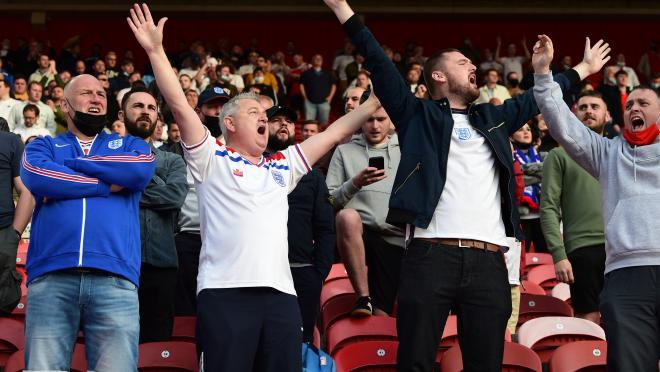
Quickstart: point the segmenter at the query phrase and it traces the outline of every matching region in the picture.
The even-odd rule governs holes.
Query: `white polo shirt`
[[[449,150],[445,185],[431,221],[427,229],[415,228],[414,238],[455,238],[479,240],[503,246],[509,246],[502,220],[499,180],[499,169],[496,163],[495,154],[481,134],[470,125],[467,115],[453,113],[454,126]]]
[[[197,186],[202,244],[197,282],[197,293],[207,288],[270,287],[291,295],[295,295],[288,259],[288,242],[287,237],[288,203],[287,196],[295,187],[301,177],[309,171],[310,167],[300,147],[295,145],[266,158],[262,157],[258,164],[253,164],[232,149],[225,146],[218,146],[207,130],[204,140],[197,144],[183,146],[188,166]]]

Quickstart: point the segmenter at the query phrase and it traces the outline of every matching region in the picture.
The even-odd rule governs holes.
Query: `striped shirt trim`
[[[87,184],[97,184],[99,183],[98,179],[76,175],[69,174],[62,172],[45,169],[34,166],[28,162],[26,157],[24,153],[22,163],[23,167],[28,171],[35,174],[46,177],[66,181]]]

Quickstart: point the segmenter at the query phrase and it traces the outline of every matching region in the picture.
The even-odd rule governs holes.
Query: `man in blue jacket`
[[[456,49],[443,50],[428,59],[423,69],[431,100],[418,99],[410,92],[403,79],[371,33],[354,13],[345,0],[324,0],[336,15],[358,50],[365,58],[364,67],[372,73],[371,80],[383,106],[397,127],[401,151],[401,159],[390,199],[387,222],[406,226],[408,242],[406,255],[402,263],[398,302],[397,329],[399,338],[398,367],[401,371],[431,371],[439,340],[450,309],[458,316],[459,337],[465,371],[501,371],[505,329],[511,312],[510,288],[501,248],[507,244],[506,237],[522,237],[514,201],[514,178],[509,136],[539,111],[531,92],[507,101],[503,105],[473,104],[479,95],[476,78],[476,66]],[[564,91],[601,67],[584,62],[556,78]]]
[[[68,131],[60,136],[39,138],[27,145],[22,163],[21,177],[36,200],[26,269],[29,277],[25,337],[25,356],[26,370],[69,370],[71,356],[79,328],[84,332],[87,360],[90,371],[136,371],[139,329],[138,290],[140,270],[140,243],[139,204],[141,193],[154,174],[155,162],[148,144],[140,138],[129,136],[122,138],[115,134],[108,135],[102,131],[106,124],[107,97],[101,83],[91,75],[82,75],[75,78],[67,85],[62,109],[65,115]]]

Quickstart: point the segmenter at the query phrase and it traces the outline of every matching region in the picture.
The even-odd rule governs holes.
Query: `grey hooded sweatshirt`
[[[564,147],[566,151],[575,161],[601,183],[601,201],[605,226],[607,256],[605,273],[622,268],[638,266],[660,265],[660,229],[657,225],[660,208],[660,138],[650,145],[642,146],[630,146],[622,136],[611,139],[604,138],[583,125],[564,103],[560,88],[553,80],[551,74],[543,75],[535,74],[534,94],[536,101],[554,139]]]
[[[363,224],[381,233],[384,240],[391,244],[404,246],[403,230],[385,222],[388,211],[388,205],[396,173],[400,160],[400,150],[397,134],[391,135],[386,143],[373,146],[368,144],[363,135],[354,135],[350,142],[337,147],[329,166],[326,181],[333,204],[337,209],[346,208],[354,209],[360,214]],[[378,182],[365,186],[358,190],[352,182],[352,178],[367,167],[369,157],[383,156],[384,160],[386,178]]]

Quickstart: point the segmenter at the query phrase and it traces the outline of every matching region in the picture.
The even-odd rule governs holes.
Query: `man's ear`
[[[433,71],[431,75],[432,79],[437,82],[441,83],[445,83],[447,82],[447,78],[446,76],[443,72],[439,71]]]
[[[124,115],[123,111],[120,110],[118,113],[118,119],[119,121],[124,122]]]
[[[226,116],[223,122],[226,129],[230,132],[234,132],[236,131],[236,127],[232,117],[230,116]]]
[[[605,115],[606,122],[612,121],[611,120],[611,115],[609,111],[610,110],[606,111],[606,117]]]

